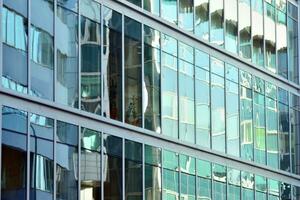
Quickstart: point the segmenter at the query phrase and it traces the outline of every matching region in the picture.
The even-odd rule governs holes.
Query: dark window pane
[[[278,108],[279,126],[279,141],[280,165],[280,169],[285,171],[289,171],[291,170],[290,161],[290,138],[289,129],[290,131],[289,123],[290,119],[289,114],[289,107],[281,103],[278,103]]]
[[[157,167],[146,164],[145,167],[145,200],[161,200],[161,190],[162,192],[161,185],[161,176],[162,176],[160,167]]]
[[[104,7],[103,12],[104,23],[103,48],[103,72],[104,80],[103,84],[104,89],[103,93],[104,109],[103,107],[104,116],[121,121],[122,119],[122,15],[108,8]]]
[[[137,6],[141,7],[141,0],[126,0],[132,3]]]
[[[78,16],[74,13],[63,8],[58,6],[57,11],[56,26],[61,27],[57,29],[57,35],[56,39],[57,43],[57,85],[56,92],[57,102],[74,107],[78,107],[78,33],[77,29],[78,25]]]
[[[161,149],[159,148],[154,147],[147,145],[145,145],[145,154],[144,152],[145,159],[145,163],[148,164],[152,165],[161,166]]]
[[[57,121],[57,133],[56,131],[57,140],[58,142],[67,144],[77,146],[78,144],[78,127],[72,124],[67,123],[59,121]]]
[[[125,47],[124,51],[125,55],[125,111],[125,122],[137,126],[142,126],[142,85],[141,80],[142,76],[141,72],[142,61],[141,36],[141,24],[135,20],[125,17],[125,31]]]

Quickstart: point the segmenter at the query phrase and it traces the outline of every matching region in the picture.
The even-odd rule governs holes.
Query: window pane
[[[193,32],[194,20],[194,1],[192,0],[179,0],[178,5],[179,3],[178,16],[178,26],[181,28],[190,32]]]
[[[154,147],[147,145],[145,145],[145,154],[144,152],[145,159],[145,163],[148,164],[152,165],[161,166],[161,149],[159,148]]]
[[[190,175],[185,173],[181,173],[181,178],[180,176],[181,184],[181,188],[180,199],[183,200],[187,199],[190,200],[194,200],[196,199],[195,194],[196,196],[196,177],[194,175]]]
[[[244,58],[250,60],[251,58],[251,16],[250,18],[251,12],[250,14],[251,8],[251,4],[250,0],[239,0],[239,32],[240,40],[239,49],[240,47],[239,55]]]
[[[120,138],[105,134],[103,135],[104,149],[104,156],[103,160],[107,160],[107,165],[104,165],[105,169],[103,169],[104,173],[103,181],[104,183],[104,199],[116,199],[114,200],[122,199],[122,145],[122,139]]]
[[[286,78],[288,78],[288,72],[287,53],[287,21],[286,17],[287,17],[285,13],[278,11],[277,14],[276,34],[276,40],[277,44],[276,44],[278,68],[278,74]]]
[[[57,0],[57,4],[61,6],[74,11],[75,12],[77,12],[78,6],[78,0]]]
[[[199,38],[209,41],[209,0],[194,0],[195,14],[195,31],[194,31],[196,36],[199,36]]]
[[[289,114],[289,110],[288,106],[281,103],[278,103],[278,107],[279,127],[279,138],[280,164],[280,169],[285,171],[289,171],[291,170],[290,161],[290,140],[289,129],[290,131],[289,122],[290,119]]]
[[[104,109],[103,107],[104,116],[121,121],[122,121],[122,15],[106,7],[103,7],[103,16],[104,20],[103,33],[104,31],[103,40],[104,43],[103,48],[103,69],[104,83],[103,99]]]
[[[288,75],[290,80],[295,83],[299,83],[299,77],[298,58],[298,42],[297,44],[298,38],[298,22],[289,17],[288,20],[288,50],[289,58],[288,63],[289,67],[289,73]]]
[[[141,7],[141,0],[126,0],[132,3],[137,6]]]
[[[264,20],[263,15],[263,0],[252,0],[252,40],[253,44],[252,48],[253,52],[252,62],[260,66],[264,66],[264,32],[263,28],[264,24],[263,25]]]
[[[142,63],[141,50],[142,52],[141,45],[141,24],[134,20],[129,18],[125,17],[125,31],[125,51],[124,49],[125,57],[125,116],[125,122],[137,126],[142,126],[142,97],[141,93],[142,87],[141,80],[142,76],[141,72]]]
[[[179,198],[179,172],[166,169],[164,169],[163,172],[163,199],[172,200],[178,200]]]
[[[160,13],[160,0],[144,0],[144,9],[156,15],[159,15]]]
[[[30,118],[30,132],[31,136],[30,145],[30,178],[31,194],[30,199],[33,200],[43,199],[48,200],[52,200],[54,188],[53,189],[54,177],[54,164],[53,160],[54,156],[54,145],[53,141],[54,129],[54,121],[51,119],[36,115],[32,114]],[[47,139],[40,137],[47,132],[50,136],[48,141]]]
[[[78,16],[74,13],[63,8],[58,6],[57,9],[57,14],[56,27],[63,27],[57,29],[57,35],[56,39],[57,43],[57,80],[56,96],[57,102],[74,107],[78,107],[78,45],[78,33],[77,29],[78,25]]]
[[[3,7],[3,11],[4,15],[2,18],[3,47],[2,56],[3,60],[2,79],[2,86],[22,93],[27,93],[28,81],[27,48],[27,19],[21,15],[14,11]],[[15,4],[14,6],[18,7],[25,6],[25,3],[18,3],[14,2]]]
[[[160,54],[160,33],[154,29],[144,26],[144,75],[143,92],[144,96],[143,103],[144,101],[144,106],[143,110],[145,119],[144,120],[145,128],[160,133],[161,131],[161,122],[160,117],[161,110],[160,93],[161,95],[160,86],[160,74],[161,70],[160,67],[161,63]],[[158,48],[154,47],[158,46]]]
[[[174,138],[178,138],[178,106],[177,101],[178,103],[177,90],[177,58],[166,53],[162,53],[162,86],[161,84],[162,90],[162,134],[170,136]]]
[[[211,179],[204,178],[198,177],[197,178],[197,199],[204,200],[211,200]]]
[[[239,130],[239,125],[240,127],[239,118],[239,88],[238,84],[234,83],[230,81],[226,81],[226,119],[227,147],[227,153],[234,156],[238,157],[240,156],[240,152],[239,137],[240,139]]]
[[[82,127],[81,130],[81,147],[88,150],[100,152],[101,150],[101,134],[99,132],[86,128]]]
[[[177,24],[177,0],[161,0],[161,17],[172,23]]]
[[[237,186],[229,184],[228,187],[228,191],[227,195],[228,199],[233,200],[240,200],[241,196],[241,190],[240,186]]]
[[[195,131],[194,108],[195,108],[194,101],[194,66],[191,64],[182,60],[179,60],[179,114],[180,118],[179,131],[179,136],[181,140],[186,141],[191,143],[195,143]],[[189,88],[188,90],[186,89]]]
[[[210,162],[197,159],[197,175],[202,177],[211,179],[212,175],[211,175],[212,173],[211,168],[211,164]]]
[[[161,168],[146,164],[145,167],[145,200],[161,200],[161,176],[162,176],[161,172]]]
[[[143,187],[142,180],[142,144],[127,140],[125,142],[125,199],[128,200],[142,200],[143,196],[142,191],[142,185]]]
[[[27,113],[22,111],[6,107],[2,107],[2,112],[2,159],[1,161],[2,165],[1,169],[2,179],[1,191],[2,199],[15,200],[15,199],[26,200],[26,190],[27,152]],[[16,129],[5,125],[10,123],[12,119],[15,125],[20,124],[26,125],[22,127],[16,126],[20,129]],[[17,132],[19,130],[22,132]]]
[[[225,5],[224,3],[225,15],[225,25],[226,29],[225,38],[225,48],[229,51],[235,53],[237,53],[237,39],[238,29],[237,16],[238,18],[237,9],[237,0],[229,0],[231,1],[226,1]]]
[[[225,45],[224,44],[224,26],[223,21],[224,23],[224,17],[223,0],[210,0],[210,14],[211,18],[210,33],[210,39],[211,43],[221,46]]]
[[[211,74],[211,104],[212,126],[212,149],[222,152],[225,152],[225,99],[224,82],[224,78]]]
[[[179,169],[178,164],[179,166],[179,157],[178,153],[177,153],[170,151],[164,150],[163,153],[163,167],[171,170],[177,170]]]
[[[90,0],[81,1],[82,14],[81,17],[81,39],[80,43],[81,53],[81,109],[92,113],[101,114],[101,75],[101,25],[97,22],[100,21],[100,5]],[[95,16],[91,15],[95,12]]]
[[[275,28],[275,10],[274,6],[270,5],[269,3],[265,3],[265,18],[264,22],[265,30],[264,36],[265,34],[265,44],[266,50],[265,48],[266,57],[266,61],[265,65],[267,69],[275,73],[276,73],[276,65],[275,67],[276,61],[276,52],[275,45],[276,47]]]
[[[56,140],[59,142],[71,145],[77,146],[78,144],[78,127],[75,125],[60,121],[57,121],[57,125]]]
[[[240,91],[240,123],[241,151],[241,157],[248,160],[253,160],[253,131],[252,110],[252,90],[241,86]]]
[[[264,95],[254,92],[253,100],[254,100],[253,106],[253,110],[254,136],[255,141],[254,144],[255,151],[254,149],[254,160],[258,163],[265,164],[266,162],[266,145],[265,147],[266,142],[265,115],[265,110],[264,106],[265,104],[265,100]]]
[[[195,158],[185,155],[180,154],[180,166],[181,172],[187,173],[190,174],[195,174],[196,171],[195,160],[196,162]]]

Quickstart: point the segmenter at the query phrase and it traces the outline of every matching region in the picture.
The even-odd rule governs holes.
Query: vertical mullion
[[[1,134],[0,135],[0,159],[1,157],[0,162],[0,186],[2,183],[2,112],[3,106],[1,100],[0,103],[0,108],[1,112],[0,117],[0,130]],[[1,197],[2,189],[0,189],[0,199],[2,199]],[[1,14],[3,12],[0,12],[0,16]],[[3,8],[1,7],[0,7],[1,10]],[[0,3],[1,5],[1,1]]]
[[[224,127],[225,136],[224,143],[225,143],[224,146],[225,147],[224,152],[225,153],[227,154],[227,105],[226,107],[227,99],[227,88],[226,73],[225,74],[227,65],[228,64],[224,63],[224,78],[223,76],[224,82],[224,124],[225,122]]]
[[[242,142],[241,137],[241,108],[240,110],[241,104],[241,89],[242,87],[240,85],[240,72],[238,68],[238,84],[237,82],[238,86],[238,125],[239,123],[238,130],[239,133],[238,134],[239,145],[238,143],[239,147],[239,156],[241,159],[242,155],[241,153],[242,149],[241,142]]]
[[[195,57],[196,51],[195,53],[195,48],[193,48],[193,77],[194,89],[193,93],[194,91],[194,99],[193,97],[194,103],[194,114],[193,112],[194,116],[194,144],[197,144],[197,114],[196,110],[197,108],[196,103],[197,105],[196,92],[196,72]],[[195,166],[196,168],[196,165]]]
[[[53,200],[56,200],[56,165],[57,161],[56,156],[56,140],[57,124],[57,120],[54,119],[54,131],[53,135],[54,133],[53,138],[53,151],[54,157],[53,155],[54,161],[54,165],[53,169],[54,167],[53,186]]]
[[[163,103],[163,95],[162,84],[163,74],[162,70],[163,71],[162,54],[162,43],[161,45],[162,35],[160,31],[159,34],[159,39],[160,37],[159,42],[160,47],[159,50],[159,55],[160,71],[160,75],[159,73],[160,79],[159,93],[160,103],[160,124],[161,130],[160,134],[164,134],[163,131],[163,114],[162,109],[163,111],[162,107]]]
[[[2,41],[3,43],[2,39],[3,41],[2,36],[2,31],[0,31],[0,80],[2,80],[2,70],[3,66],[1,65],[3,65],[2,52]],[[3,0],[0,0],[0,22],[2,22],[3,6]],[[0,84],[0,89],[2,88],[2,84]],[[0,200],[1,198],[1,191],[0,193]],[[0,186],[1,184],[1,179],[0,181]],[[0,174],[1,176],[1,172]]]
[[[54,79],[53,88],[54,86],[53,95],[53,101],[56,102],[57,100],[56,96],[57,84],[57,45],[56,32],[57,26],[56,28],[57,12],[57,2],[58,1],[54,0],[54,20],[53,24],[54,28]]]
[[[210,125],[209,132],[209,141],[210,139],[209,144],[210,144],[209,148],[212,149],[212,109],[211,98],[212,100],[211,95],[212,91],[211,74],[211,57],[209,54],[209,105],[210,119],[210,123],[209,127]]]
[[[176,60],[177,68],[177,81],[176,79],[177,87],[177,109],[176,107],[177,111],[177,136],[176,140],[177,139],[181,140],[180,133],[180,113],[181,115],[180,110],[180,93],[179,84],[180,70],[179,53],[179,42],[180,41],[176,40],[177,48]]]
[[[145,116],[144,107],[146,106],[144,101],[144,97],[145,98],[147,97],[145,96],[143,90],[144,92],[144,88],[146,91],[146,85],[144,85],[144,24],[140,24],[142,25],[141,28],[142,28],[141,33],[141,46],[142,58],[141,56],[142,60],[142,71],[141,69],[142,76],[141,78],[142,82],[141,87],[142,91],[141,89],[142,99],[142,128],[145,128]]]
[[[80,125],[77,127],[78,131],[78,164],[77,162],[78,170],[77,169],[78,177],[78,186],[77,186],[78,188],[77,193],[78,191],[78,195],[77,199],[80,200],[81,183],[81,127]]]
[[[100,4],[100,37],[100,41],[101,43],[100,48],[101,52],[100,57],[100,66],[101,66],[100,70],[100,74],[101,78],[100,77],[101,91],[100,104],[101,109],[100,114],[102,117],[104,112],[103,105],[104,107],[103,99],[104,91],[103,93],[104,87],[104,76],[103,71],[104,73],[103,58],[103,54],[104,46],[103,48],[104,42],[104,33],[103,28],[104,30],[103,13],[103,4]]]
[[[29,200],[30,196],[29,197],[30,189],[30,114],[31,113],[27,112],[27,149],[26,147],[27,151],[27,161],[26,178],[26,199]]]
[[[142,147],[142,189],[143,187],[142,191],[142,195],[143,195],[142,199],[145,200],[145,145],[143,142]]]
[[[104,142],[103,135],[104,135],[102,131],[101,131],[100,135],[101,133],[101,170],[100,168],[101,174],[101,195],[100,199],[103,200],[104,200],[104,179],[103,181],[104,173],[104,162],[103,164],[104,158],[103,154],[104,146],[103,140]]]
[[[266,68],[266,49],[265,38],[266,40],[265,35],[265,31],[266,33],[265,28],[266,28],[265,25],[266,18],[265,13],[266,2],[264,0],[260,0],[262,1],[262,8],[263,14],[262,12],[263,16],[263,49],[264,47],[263,51],[264,59],[263,68]]]
[[[122,138],[122,200],[125,200],[126,199],[125,192],[125,140],[126,139]]]
[[[81,30],[80,32],[81,28],[81,15],[80,2],[79,0],[78,7],[78,25],[77,29],[78,39],[78,54],[77,54],[78,56],[77,60],[78,64],[78,84],[77,82],[78,86],[78,107],[80,111],[81,109]]]
[[[27,85],[28,89],[27,90],[27,94],[30,94],[31,86],[31,72],[30,61],[31,47],[30,42],[31,44],[31,0],[27,0],[27,9],[28,25],[28,31],[27,48],[27,79]]]
[[[125,48],[124,44],[125,44],[124,24],[125,23],[124,20],[124,16],[122,13],[122,122],[125,123]]]

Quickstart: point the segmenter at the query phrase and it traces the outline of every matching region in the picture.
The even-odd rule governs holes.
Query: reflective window
[[[263,0],[251,0],[252,12],[252,25],[251,29],[252,39],[252,62],[260,66],[264,66],[264,31],[263,26],[264,28],[263,8]]]
[[[124,27],[125,35],[125,42],[124,40],[125,46],[124,52],[125,60],[125,92],[124,90],[125,96],[125,122],[137,126],[142,126],[142,87],[141,80],[142,76],[141,71],[142,63],[141,34],[141,24],[134,20],[127,17],[125,17]]]
[[[163,199],[174,199],[178,200],[179,198],[179,174],[178,170],[179,158],[178,154],[170,151],[163,151],[163,168],[164,166],[163,173]]]
[[[240,87],[240,129],[241,153],[241,157],[248,160],[253,160],[253,134],[252,107],[252,90],[245,87]]]
[[[141,200],[143,199],[143,195],[142,188],[143,190],[142,177],[142,144],[127,140],[125,140],[125,199],[128,200],[134,199],[137,200]]]
[[[278,103],[278,113],[279,123],[278,127],[279,133],[279,149],[280,157],[279,155],[280,161],[280,169],[285,171],[289,171],[291,170],[290,161],[290,138],[289,129],[290,131],[289,123],[290,119],[289,114],[289,109],[288,105],[282,104],[283,103]]]
[[[33,200],[43,199],[48,200],[52,200],[54,188],[53,189],[54,179],[54,143],[53,141],[54,137],[54,120],[39,115],[31,114],[30,119],[30,170],[30,179],[31,193],[30,199]]]
[[[277,9],[278,9],[286,13],[287,4],[287,0],[276,0],[276,5]]]
[[[225,25],[226,29],[225,34],[225,46],[226,50],[231,51],[229,52],[237,53],[237,47],[238,27],[238,18],[237,9],[238,3],[237,5],[237,0],[229,0],[231,1],[226,1],[225,5],[224,3],[225,17]]]
[[[255,178],[255,193],[256,199],[267,200],[267,185],[266,178],[261,176],[256,175]]]
[[[122,186],[123,182],[122,175],[122,147],[123,147],[122,143],[122,139],[117,137],[106,134],[103,134],[103,156],[104,156],[103,160],[106,160],[107,164],[105,165],[103,170],[104,174],[103,178],[104,192],[104,199],[107,200],[113,199],[116,200],[122,199],[123,194],[122,191]]]
[[[56,27],[58,27],[56,36],[57,50],[57,63],[56,98],[57,102],[74,107],[78,107],[78,44],[78,33],[77,29],[78,25],[78,16],[74,13],[63,8],[58,6],[57,9]]]
[[[233,155],[239,157],[240,155],[240,150],[239,137],[240,139],[239,130],[239,125],[240,127],[239,118],[239,88],[238,84],[227,80],[226,83],[226,123],[227,143],[227,154]]]
[[[84,200],[94,199],[100,199],[101,197],[101,140],[101,136],[99,132],[89,129],[81,127],[81,150],[80,171],[81,175],[80,192],[81,199]]]
[[[277,106],[277,102],[274,100],[270,98],[266,98],[266,120],[267,146],[267,165],[270,166],[274,168],[278,168],[279,161],[278,142],[278,119]]]
[[[209,0],[194,0],[195,14],[195,22],[194,28],[195,28],[194,32],[196,36],[198,36],[202,39],[209,41]]]
[[[101,36],[100,13],[100,4],[94,2],[90,0],[80,0],[81,12],[81,26],[80,37],[81,59],[81,109],[92,113],[101,114],[101,55]]]
[[[78,127],[74,125],[59,121],[57,121],[57,130],[56,135],[57,137],[56,154],[57,161],[56,166],[56,198],[66,200],[74,200],[78,199],[78,157]]]
[[[278,72],[278,74],[282,76],[287,79],[288,77],[288,72],[287,53],[287,17],[285,13],[278,11],[277,10],[277,15],[276,34],[276,40],[277,44],[276,45]]]
[[[251,173],[242,171],[241,176],[242,193],[242,199],[245,200],[254,200],[254,175]]]
[[[148,200],[161,200],[162,183],[161,180],[162,175],[161,172],[161,149],[147,145],[145,145],[145,154],[144,152],[145,160],[145,199]]]
[[[280,185],[280,198],[283,199],[291,199],[292,193],[292,188],[290,184],[284,183],[282,182]]]
[[[160,13],[160,0],[143,0],[144,2],[143,7],[144,5],[144,9],[156,15],[159,15]]]
[[[179,5],[178,14],[178,26],[181,28],[190,32],[193,32],[194,22],[194,0],[179,0],[178,5]]]
[[[78,6],[78,1],[80,0],[57,0],[57,4],[63,7],[74,11],[75,12],[77,12]]]
[[[196,66],[195,69],[195,88],[196,120],[196,144],[210,148],[210,81],[209,72]]]
[[[144,25],[144,76],[143,91],[144,97],[143,102],[144,122],[145,128],[160,133],[161,131],[161,115],[160,86],[161,63],[160,54],[160,33],[157,31],[149,27]]]
[[[298,22],[294,19],[292,17],[288,17],[288,52],[289,58],[288,62],[289,68],[288,66],[289,71],[288,75],[289,79],[290,80],[296,83],[299,83],[299,77],[298,58]],[[291,10],[296,10],[295,14],[296,14],[297,17],[297,9],[293,4],[289,3],[289,6]]]
[[[195,107],[194,96],[194,74],[193,55],[193,48],[182,43],[179,43],[179,57],[180,55],[179,64],[179,117],[180,121],[179,126],[179,138],[184,141],[190,142],[191,143],[195,143],[195,128],[194,111]]]
[[[254,161],[258,163],[265,164],[266,162],[266,135],[265,108],[264,109],[265,102],[265,96],[259,93],[255,92],[253,94],[253,115],[254,135]]]
[[[240,39],[239,50],[239,55],[244,58],[247,59],[251,59],[251,13],[251,4],[250,0],[239,0],[239,35]]]
[[[196,176],[195,178],[196,171],[196,167],[195,162],[196,164],[196,159],[192,157],[184,155],[180,155],[180,160],[181,180],[181,199],[186,199],[195,200],[196,198]]]
[[[268,3],[265,3],[265,18],[264,22],[265,32],[264,31],[265,39],[265,52],[266,56],[265,61],[266,62],[265,65],[267,69],[275,73],[276,71],[276,65],[275,67],[276,61],[276,51],[275,47],[276,43],[275,32],[275,10],[274,6]]]
[[[2,86],[22,93],[27,93],[28,80],[27,47],[28,23],[26,18],[14,11],[3,7],[2,10],[2,39],[3,43],[2,48],[2,62],[3,66],[2,73]],[[16,3],[12,6],[20,7],[26,5],[26,3]]]
[[[214,164],[213,165],[212,169],[213,179],[213,198],[211,199],[225,200],[227,199],[226,194],[227,193],[226,184],[227,176],[226,167],[222,165]]]
[[[224,44],[224,17],[223,0],[210,0],[210,15],[211,19],[210,30],[210,39],[211,43],[221,46],[225,45]]]
[[[141,1],[143,0],[126,0],[132,3],[137,6],[141,7],[141,3],[142,5]]]
[[[161,68],[162,72],[161,79],[162,77],[161,83],[162,97],[162,134],[170,136],[174,138],[178,138],[178,98],[177,93],[178,95],[177,80],[178,75],[177,62],[177,57],[169,54],[168,53],[173,53],[171,54],[177,55],[177,42],[172,38],[166,35],[162,35],[162,48],[163,52],[160,54],[162,55],[161,60],[162,63]],[[168,52],[167,54],[164,51]]]
[[[177,24],[177,0],[161,0],[161,17],[172,23]]]
[[[103,37],[103,75],[104,79],[103,84],[103,101],[104,109],[103,107],[104,116],[121,121],[122,121],[122,15],[106,7],[103,7],[103,20],[104,18]]]
[[[296,174],[300,174],[299,167],[298,167],[300,163],[299,156],[298,148],[297,147],[299,143],[298,141],[300,132],[299,119],[300,121],[300,111],[295,109],[290,109],[290,120],[291,126],[290,124],[291,130],[290,128],[291,134],[291,156],[292,170],[291,172]]]
[[[279,199],[279,182],[271,179],[268,179],[268,200],[275,200]]]
[[[208,71],[209,71],[210,67],[210,58],[209,54],[206,53],[197,49],[195,49],[195,56],[194,61],[196,66],[204,69]]]
[[[231,200],[240,200],[241,196],[241,187],[240,189],[241,183],[241,172],[239,170],[231,169],[233,168],[228,168],[227,172],[228,182],[228,189],[227,198]]]
[[[211,74],[211,113],[212,123],[211,127],[212,135],[212,149],[223,152],[225,152],[225,103],[224,78],[217,76],[218,75]]]
[[[2,199],[13,200],[17,199],[24,200],[26,199],[26,194],[27,162],[27,113],[22,111],[7,107],[2,107],[2,148],[1,165],[2,163],[1,172],[1,195]]]

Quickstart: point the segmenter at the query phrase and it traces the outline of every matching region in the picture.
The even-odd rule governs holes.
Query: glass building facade
[[[296,0],[98,0],[0,0],[1,41],[0,46],[0,131],[0,179],[1,187],[0,198],[5,200],[159,200],[300,200],[300,116],[299,49],[300,39],[298,38],[300,5]]]

